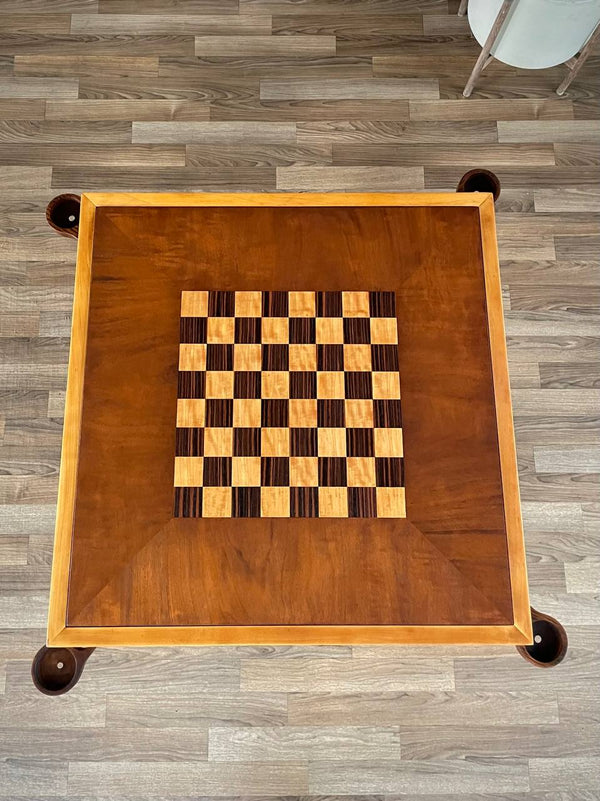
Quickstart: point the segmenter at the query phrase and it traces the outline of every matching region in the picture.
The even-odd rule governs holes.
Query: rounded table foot
[[[469,171],[463,175],[458,184],[456,192],[488,192],[492,194],[495,202],[499,199],[501,188],[500,179],[492,172],[488,170],[480,168],[469,170]]]
[[[554,618],[543,614],[532,608],[531,610],[533,627],[534,643],[529,646],[517,646],[518,652],[531,663],[539,667],[552,667],[560,663],[565,657],[568,647],[568,638],[564,627]]]
[[[45,646],[39,650],[34,658],[31,671],[34,685],[42,693],[53,696],[63,694],[72,689],[78,681],[88,658],[95,649],[91,648],[49,648]]]
[[[76,194],[62,194],[52,199],[48,204],[46,211],[46,218],[49,225],[61,235],[76,238],[78,237],[81,197]]]

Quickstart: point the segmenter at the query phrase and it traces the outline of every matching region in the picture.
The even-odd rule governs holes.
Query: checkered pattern
[[[180,517],[405,517],[402,432],[395,297],[393,292],[270,292],[196,291],[182,293],[176,444],[174,516]]]

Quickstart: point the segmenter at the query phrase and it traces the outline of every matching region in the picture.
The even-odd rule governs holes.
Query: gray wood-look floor
[[[600,562],[600,273],[600,117],[598,56],[592,56],[564,99],[553,94],[565,71],[526,72],[492,63],[468,102],[460,94],[478,51],[452,0],[106,0],[0,0],[0,694],[0,798],[93,799],[244,797],[412,798],[583,801],[600,798],[600,604],[597,597]],[[510,649],[336,647],[101,650],[93,656],[76,691],[55,700],[36,693],[29,678],[30,660],[44,639],[76,245],[55,235],[44,223],[45,204],[58,192],[90,190],[453,190],[461,174],[474,165],[493,169],[503,181],[498,227],[532,603],[565,623],[572,644],[566,662],[551,671],[536,670]]]

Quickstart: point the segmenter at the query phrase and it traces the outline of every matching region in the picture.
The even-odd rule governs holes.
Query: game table
[[[38,688],[53,695],[70,689],[96,646],[279,644],[513,644],[535,664],[555,661],[556,621],[529,609],[492,194],[462,192],[450,194],[190,194],[95,193],[60,196],[49,204],[48,221],[61,234],[79,237],[47,643],[34,660],[33,675]]]

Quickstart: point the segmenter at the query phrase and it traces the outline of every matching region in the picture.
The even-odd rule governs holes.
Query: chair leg
[[[600,35],[600,23],[599,23],[583,47],[567,75],[563,81],[556,90],[556,93],[560,96],[564,95],[564,94],[576,76],[587,59],[594,43]]]
[[[463,16],[465,15],[467,10],[468,0],[461,0],[460,5],[458,11],[458,16]]]
[[[483,69],[487,65],[491,50],[507,15],[510,9],[512,0],[504,0],[474,67],[463,92],[463,97],[470,97],[474,87]]]

